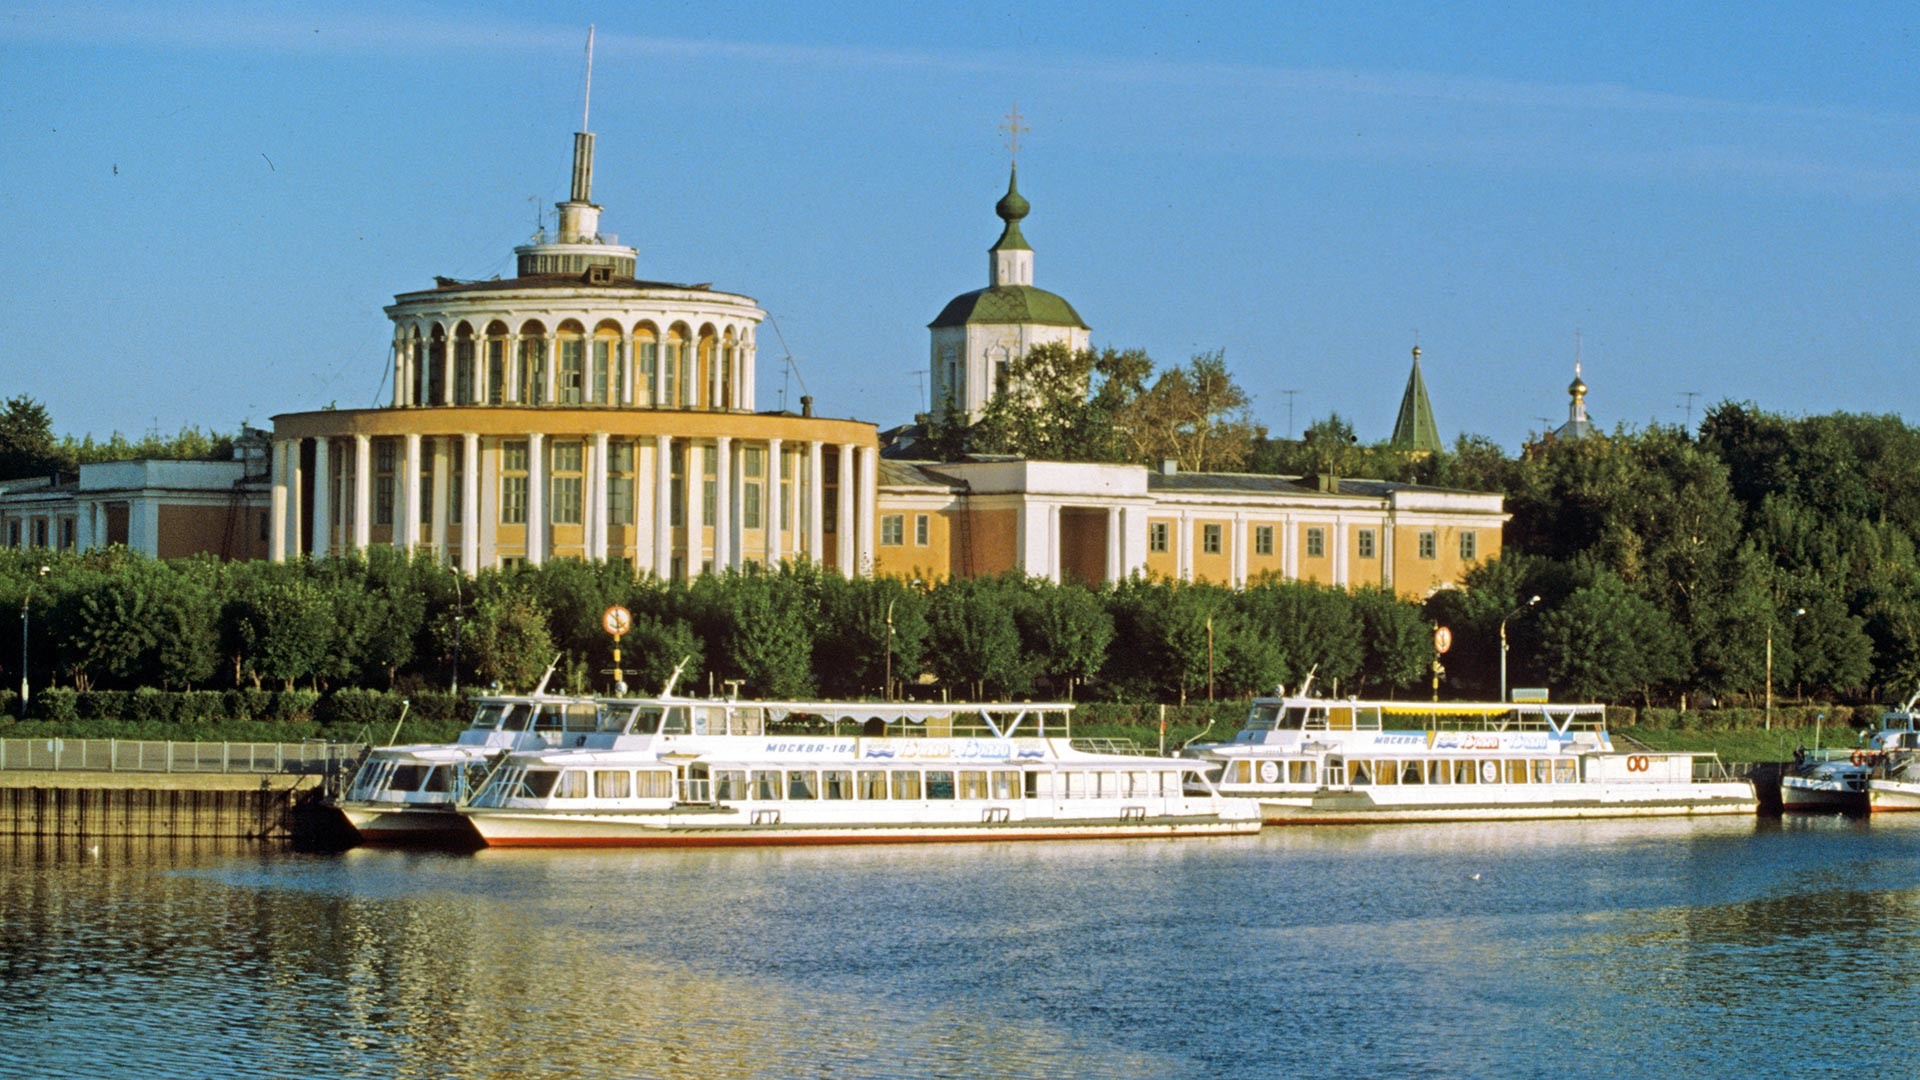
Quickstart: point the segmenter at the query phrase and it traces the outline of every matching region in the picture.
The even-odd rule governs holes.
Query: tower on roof
[[[1020,227],[1032,207],[1017,187],[1017,161],[1010,164],[1009,188],[995,205],[995,214],[1004,222],[1001,234],[989,250],[989,286],[953,298],[929,326],[931,337],[929,412],[939,417],[950,407],[960,410],[969,421],[976,420],[1001,385],[1005,366],[1039,344],[1058,342],[1078,351],[1089,346],[1090,330],[1070,303],[1060,296],[1033,286],[1033,251]],[[1019,134],[1025,131],[1016,107],[1001,128],[1009,132],[1009,156],[1017,153]]]
[[[1419,362],[1421,351],[1417,345],[1412,348],[1412,368],[1399,408],[1393,433],[1387,445],[1396,450],[1436,453],[1443,449]]]
[[[555,236],[536,235],[530,243],[516,248],[517,276],[582,275],[597,267],[605,267],[599,273],[611,278],[633,279],[636,269],[637,249],[618,245],[616,237],[599,233],[599,218],[603,208],[592,201],[594,135],[588,129],[590,109],[593,29],[590,25],[586,53],[586,89],[581,129],[574,136],[569,198],[555,205],[558,212]]]
[[[1568,422],[1553,432],[1554,437],[1561,439],[1579,439],[1588,437],[1597,433],[1587,414],[1585,399],[1588,388],[1581,376],[1581,366],[1580,348],[1577,343],[1574,377],[1568,388],[1570,398]]]

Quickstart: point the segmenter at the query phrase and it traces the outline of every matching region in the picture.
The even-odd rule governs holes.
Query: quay
[[[351,744],[182,743],[126,740],[0,739],[0,835],[21,837],[293,840],[304,800],[356,760],[364,748]]]

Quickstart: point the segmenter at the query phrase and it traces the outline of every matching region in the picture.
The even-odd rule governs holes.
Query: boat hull
[[[1827,783],[1796,782],[1799,778],[1789,776],[1782,779],[1780,791],[1782,811],[1792,813],[1819,813],[1823,812],[1858,813],[1867,812],[1870,804],[1868,792],[1865,788],[1851,789]]]
[[[1869,781],[1867,795],[1870,811],[1876,814],[1883,813],[1920,811],[1920,782],[1882,779],[1877,778]]]
[[[697,847],[995,842],[1002,841],[1164,838],[1254,834],[1262,828],[1259,816],[1249,813],[1243,816],[1200,815],[1150,818],[1039,818],[966,822],[836,822],[754,823],[752,816],[670,812],[650,815],[562,814],[505,810],[468,810],[473,830],[488,847]]]
[[[441,846],[474,845],[480,842],[467,818],[451,807],[404,807],[393,804],[363,803],[337,803],[335,808],[353,828],[362,843],[373,845],[420,845]]]
[[[1483,790],[1459,789],[1460,795],[1415,787],[1412,794],[1394,786],[1369,790],[1333,789],[1307,793],[1259,796],[1263,819],[1269,825],[1354,824],[1372,823],[1623,818],[1756,814],[1759,805],[1753,787],[1743,781],[1687,784],[1642,784],[1625,791],[1605,785],[1557,785],[1556,797],[1544,800],[1517,794],[1512,798],[1487,797]],[[1589,790],[1569,792],[1570,786]]]

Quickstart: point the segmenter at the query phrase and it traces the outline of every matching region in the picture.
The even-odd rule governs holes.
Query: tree
[[[1169,459],[1176,460],[1182,470],[1205,472],[1236,471],[1245,467],[1256,439],[1265,437],[1265,429],[1252,419],[1249,396],[1233,380],[1225,364],[1224,353],[1218,350],[1193,356],[1186,367],[1164,371],[1148,390],[1136,396],[1119,410],[1119,421],[1133,461],[1150,464]]]
[[[306,577],[303,564],[254,563],[237,576],[236,590],[227,600],[222,614],[223,644],[234,665],[236,684],[245,677],[257,688],[265,679],[280,682],[285,689],[292,689],[297,681],[323,675],[335,634],[331,594]]]
[[[0,408],[0,480],[42,476],[71,465],[58,456],[52,430],[50,414],[44,406],[27,395],[18,395],[5,401]]]
[[[899,578],[844,578],[830,572],[818,575],[820,624],[834,631],[815,635],[812,662],[824,692],[838,697],[870,694],[885,683],[890,667],[894,681],[913,681],[924,668],[926,648],[930,633],[928,593]]]
[[[973,699],[1000,698],[1026,691],[1031,683],[1031,669],[1024,654],[1013,609],[1020,603],[1018,580],[1011,578],[973,578],[944,580],[931,593],[928,615],[934,674],[952,686],[970,688]]]
[[[534,596],[521,592],[496,588],[488,590],[475,600],[465,626],[463,655],[471,657],[472,670],[480,681],[493,683],[511,691],[528,691],[537,683],[556,652],[545,610]]]
[[[1152,364],[1141,351],[1073,350],[1061,342],[1038,345],[1008,364],[1003,381],[970,431],[965,444],[971,452],[1009,454],[1040,460],[1106,462],[1133,460],[1116,425],[1119,415],[1136,398]]]
[[[1150,581],[1136,577],[1118,585],[1113,593],[1111,607],[1117,632],[1102,679],[1122,694],[1139,697],[1174,697],[1184,705],[1189,695],[1206,691],[1210,673],[1217,687],[1222,665],[1223,639],[1237,640],[1242,623],[1233,617],[1231,591],[1216,586],[1175,581]],[[1253,664],[1242,664],[1235,679],[1250,682],[1264,676]],[[1236,654],[1243,660],[1274,659],[1251,644]]]
[[[1657,686],[1676,681],[1686,673],[1687,642],[1671,618],[1610,573],[1602,573],[1594,584],[1577,591],[1560,606],[1541,615],[1540,644],[1544,665],[1553,684],[1578,699],[1618,700],[1636,692],[1644,698]]]
[[[1072,583],[1057,584],[1039,578],[1032,582],[1032,601],[1020,609],[1017,621],[1028,653],[1035,658],[1037,673],[1057,685],[1064,685],[1068,699],[1072,699],[1075,685],[1097,675],[1105,663],[1114,635],[1114,624],[1099,596],[1084,586]]]
[[[1431,628],[1422,617],[1420,609],[1383,588],[1363,587],[1351,593],[1351,613],[1358,623],[1362,660],[1353,681],[1361,693],[1389,693],[1416,685],[1426,675],[1433,656],[1433,638]]]
[[[744,571],[702,576],[689,589],[689,601],[710,645],[709,668],[722,680],[738,678],[750,696],[781,698],[809,697],[814,691],[811,660],[816,610],[795,578],[750,567]]]

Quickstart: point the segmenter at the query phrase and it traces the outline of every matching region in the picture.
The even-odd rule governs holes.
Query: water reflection
[[[1554,1075],[1600,1069],[1679,1075],[1778,1068],[1780,1015],[1820,1033],[1793,1051],[1796,1065],[1893,1064],[1911,996],[1903,959],[1920,935],[1920,829],[1876,822],[1711,820],[1275,830],[1217,841],[684,851],[299,854],[242,844],[173,846],[135,841],[0,846],[0,1030],[9,1032],[0,1075],[529,1077],[533,1076]]]

